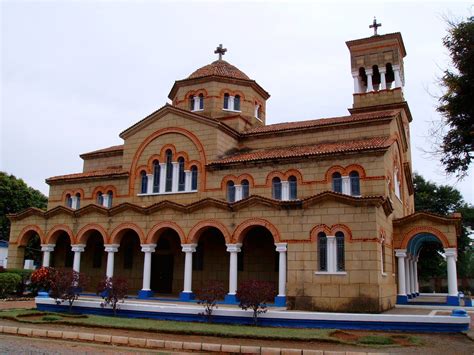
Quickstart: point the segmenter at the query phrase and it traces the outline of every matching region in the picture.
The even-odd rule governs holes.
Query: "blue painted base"
[[[224,304],[234,304],[238,303],[238,301],[236,295],[227,294],[224,299]]]
[[[43,298],[47,298],[49,297],[49,293],[45,291],[39,291],[37,297]]]
[[[152,297],[153,297],[153,292],[150,290],[140,290],[138,294],[138,298],[141,299],[146,299]]]
[[[399,304],[407,304],[408,302],[408,297],[405,295],[397,295],[397,298],[396,303]]]
[[[407,294],[408,299],[412,299],[414,297],[410,294]]]
[[[416,296],[420,296],[420,293],[418,292],[416,292]]]
[[[460,304],[459,297],[457,296],[449,296],[448,294],[447,299],[447,305],[454,306],[459,306]]]
[[[194,300],[195,296],[194,293],[190,292],[181,292],[179,296],[179,299],[182,301],[189,301]]]
[[[417,297],[417,294],[416,293],[412,293],[412,297],[413,299]]]
[[[276,296],[274,300],[274,305],[278,307],[286,307],[286,296]]]
[[[472,300],[469,298],[468,298],[464,300],[464,305],[467,307],[472,307]]]

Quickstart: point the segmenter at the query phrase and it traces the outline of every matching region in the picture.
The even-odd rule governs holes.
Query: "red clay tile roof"
[[[247,153],[238,154],[209,163],[208,165],[217,165],[266,160],[291,158],[298,157],[304,157],[329,154],[334,153],[352,152],[357,151],[380,149],[389,147],[394,140],[386,136],[384,137],[376,137],[358,140],[319,143],[314,145],[296,146],[285,147],[265,150],[261,150]]]
[[[106,169],[92,171],[65,175],[51,177],[46,180],[47,183],[68,180],[75,180],[87,178],[105,177],[128,176],[128,171],[121,168],[110,168]]]
[[[105,153],[122,152],[124,148],[124,145],[117,145],[113,146],[97,150],[94,151],[81,154],[80,157],[83,158],[91,157],[96,155],[100,155]]]
[[[328,118],[291,122],[286,122],[263,126],[255,127],[243,133],[243,135],[249,135],[262,133],[284,131],[286,130],[303,129],[314,127],[341,123],[361,121],[383,118],[389,118],[394,116],[400,111],[396,110],[388,110],[384,111],[380,111],[361,113],[344,116]]]
[[[215,75],[216,76],[226,77],[238,79],[250,80],[250,78],[244,73],[234,66],[223,60],[216,60],[210,64],[198,69],[189,76],[188,79],[191,79],[203,77]]]

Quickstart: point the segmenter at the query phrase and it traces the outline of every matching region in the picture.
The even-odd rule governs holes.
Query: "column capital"
[[[187,252],[191,252],[194,253],[196,250],[197,244],[182,244],[182,252],[189,253]]]
[[[359,77],[359,72],[357,71],[355,71],[351,73],[353,78]]]
[[[227,252],[240,252],[242,244],[241,243],[237,243],[235,244],[226,244],[227,250]]]
[[[327,235],[326,238],[328,239],[332,239],[330,240],[335,239],[335,236]]]
[[[275,243],[276,251],[279,252],[287,252],[287,243]]]
[[[157,244],[141,244],[141,251],[147,253],[153,253],[155,251],[156,245]]]
[[[118,252],[118,249],[120,245],[118,244],[104,244],[105,252],[114,252],[112,253]]]
[[[44,252],[53,252],[55,247],[55,244],[42,244],[41,247],[41,251]]]
[[[407,253],[406,249],[396,249],[395,252],[396,257],[403,258],[407,257]]]
[[[381,74],[385,74],[386,72],[386,68],[384,67],[379,67],[379,73]]]
[[[457,249],[455,248],[445,248],[444,250],[446,258],[447,257],[456,257],[457,255]]]
[[[366,69],[365,71],[366,75],[373,75],[373,69]]]
[[[84,252],[86,245],[84,244],[74,244],[76,245],[71,245],[71,250],[74,252]]]
[[[396,64],[397,65],[392,65],[392,68],[394,71],[397,70],[399,71],[400,69],[400,65]]]

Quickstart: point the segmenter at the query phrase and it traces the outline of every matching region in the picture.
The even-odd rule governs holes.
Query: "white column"
[[[336,249],[336,240],[335,236],[327,236],[327,265],[328,271],[329,273],[333,273],[337,271]]]
[[[172,186],[172,192],[176,192],[178,191],[179,173],[179,162],[172,162],[173,175]]]
[[[77,244],[75,245],[71,245],[71,249],[74,253],[73,266],[73,270],[77,272],[80,272],[80,263],[81,253],[84,252],[85,246],[84,244]]]
[[[380,78],[380,85],[379,90],[385,90],[386,88],[386,78],[385,76],[386,72],[386,68],[379,68]]]
[[[193,254],[196,250],[196,248],[197,244],[183,244],[182,246],[182,250],[185,254],[185,258],[184,279],[184,286],[183,293],[192,293],[192,260]]]
[[[419,288],[418,275],[417,268],[418,262],[418,258],[417,256],[414,260],[414,268],[415,286],[415,292],[418,296],[419,294]]]
[[[242,200],[242,185],[234,185],[235,189],[235,200],[236,202]]]
[[[228,109],[230,110],[234,110],[234,96],[229,96],[228,101]]]
[[[282,200],[286,201],[289,200],[289,182],[287,181],[281,181],[281,188],[282,196]]]
[[[402,87],[402,84],[400,72],[400,66],[398,65],[393,65],[394,76],[395,82],[395,88],[399,88]]]
[[[189,170],[185,170],[185,190],[186,192],[190,192],[191,191],[192,183],[192,172]]]
[[[77,209],[77,206],[78,200],[77,196],[72,196],[71,199],[72,200],[71,207],[73,209]]]
[[[160,167],[160,179],[159,192],[160,194],[165,192],[166,178],[166,163],[159,163]]]
[[[445,254],[447,263],[448,283],[448,296],[458,296],[457,273],[456,266],[457,252],[456,248],[445,248]]]
[[[360,84],[359,73],[358,71],[356,72],[352,72],[352,76],[354,81],[354,93],[360,93],[361,91]]]
[[[367,80],[367,92],[370,92],[374,91],[373,87],[372,78],[373,74],[373,70],[372,69],[368,69],[366,70]]]
[[[406,289],[407,295],[411,295],[412,291],[411,292],[410,270],[409,255],[407,255],[407,257],[405,259],[405,273]]]
[[[407,292],[406,293],[405,266],[406,250],[396,250],[396,256],[398,260],[398,295],[402,296],[406,296]]]
[[[193,99],[193,111],[198,111],[199,109],[199,105],[200,99],[199,101],[199,96],[195,96]]]
[[[108,193],[106,193],[102,195],[103,199],[103,201],[102,206],[108,208],[109,206],[109,197],[110,197]]]
[[[117,251],[118,251],[119,245],[120,244],[106,244],[104,245],[105,249],[105,252],[107,252],[107,261],[106,276],[110,278],[113,277],[114,269],[114,256]]]
[[[153,174],[147,174],[147,194],[152,194],[153,192]]]
[[[287,243],[275,243],[276,249],[276,250],[279,254],[279,276],[278,293],[277,297],[285,297],[286,293],[286,278],[287,276],[286,263]]]
[[[341,179],[342,189],[342,193],[347,195],[351,195],[350,182],[350,177],[348,176],[342,176]]]
[[[55,247],[55,244],[45,244],[41,245],[41,250],[43,253],[43,257],[42,266],[45,267],[49,267],[50,265],[50,260],[51,252],[53,252]]]
[[[230,254],[230,258],[229,281],[229,290],[228,295],[235,295],[237,290],[237,285],[238,267],[237,262],[238,258],[237,257],[237,253],[241,251],[241,248],[242,244],[238,243],[236,244],[226,244],[227,248],[227,252],[231,253]]]
[[[156,244],[144,244],[142,245],[141,246],[141,251],[145,253],[144,258],[143,284],[142,291],[150,291],[151,269],[151,262],[152,254],[155,250]]]

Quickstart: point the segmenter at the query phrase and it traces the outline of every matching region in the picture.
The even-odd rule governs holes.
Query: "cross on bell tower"
[[[373,24],[368,26],[370,27],[368,28],[373,28],[374,30],[374,36],[377,36],[377,28],[382,26],[382,24],[381,23],[377,23],[377,21],[375,17],[374,16]]]
[[[222,60],[222,56],[226,53],[227,49],[222,47],[224,46],[221,43],[216,49],[214,52],[214,53],[219,55],[219,60]]]

